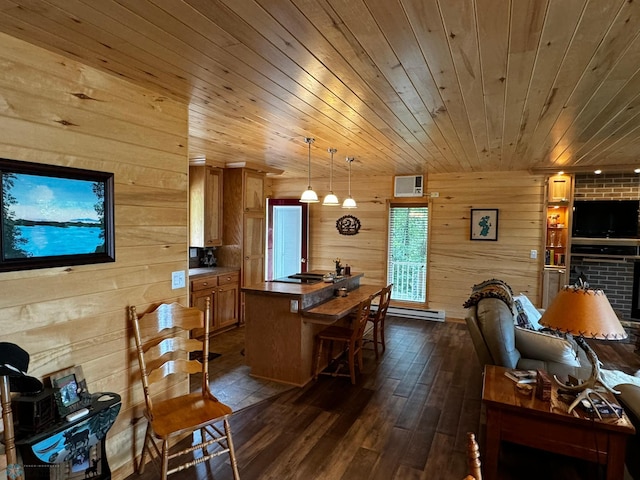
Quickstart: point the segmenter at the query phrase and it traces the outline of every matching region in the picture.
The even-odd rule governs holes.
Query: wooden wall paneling
[[[489,174],[434,174],[427,177],[425,192],[439,192],[439,197],[431,199],[427,293],[429,308],[445,310],[448,319],[462,319],[466,315],[462,304],[469,296],[473,285],[489,278],[501,278],[508,282],[516,293],[523,292],[538,306],[541,299],[541,281],[543,254],[541,247],[543,243],[545,184],[543,175],[532,175],[526,172],[506,173],[493,172]],[[392,177],[364,177],[356,175],[352,179],[352,194],[359,206],[353,211],[313,204],[310,209],[310,269],[331,270],[336,256],[351,264],[354,271],[364,271],[363,284],[381,284],[386,282],[387,220],[387,202],[392,196]],[[499,208],[499,233],[497,242],[469,240],[470,208]],[[267,195],[276,198],[297,198],[306,187],[306,179],[286,179],[267,177]],[[347,237],[338,234],[334,221],[344,214],[352,214],[361,220],[362,228],[358,235]],[[334,179],[334,190],[341,200],[346,192],[346,183],[338,174],[338,182]],[[328,188],[328,179],[314,179],[314,186],[320,197]],[[538,259],[530,259],[530,250],[538,250]]]
[[[126,308],[133,304],[142,312],[163,302],[187,302],[187,289],[171,290],[171,271],[188,269],[188,210],[187,106],[5,35],[0,35],[0,103],[11,107],[0,110],[0,125],[3,135],[0,145],[0,156],[21,160],[114,172],[116,262],[0,273],[0,326],[4,341],[15,342],[31,354],[29,374],[42,378],[57,370],[74,365],[82,365],[90,391],[115,391],[123,397],[123,408],[109,437],[108,448],[114,478],[123,478],[133,471],[134,439],[140,438],[142,397]],[[188,381],[179,379],[166,390],[187,391]]]

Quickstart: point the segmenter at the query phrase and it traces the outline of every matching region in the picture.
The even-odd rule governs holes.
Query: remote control
[[[87,408],[82,408],[78,410],[67,415],[65,418],[68,422],[72,422],[81,418],[85,416],[90,412]]]

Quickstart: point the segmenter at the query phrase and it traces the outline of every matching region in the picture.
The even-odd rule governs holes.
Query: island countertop
[[[327,282],[321,281],[313,284],[299,283],[290,283],[274,281],[267,281],[260,283],[243,287],[242,291],[246,293],[271,295],[269,294],[296,296],[311,295],[328,289],[332,291],[338,288],[346,286],[349,290],[350,285],[358,285],[363,273],[355,273],[351,275],[342,277],[332,282]]]

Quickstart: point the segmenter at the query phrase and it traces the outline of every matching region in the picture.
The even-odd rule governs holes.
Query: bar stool
[[[363,367],[362,348],[364,331],[369,317],[372,297],[369,297],[358,305],[357,312],[352,321],[351,327],[338,326],[333,325],[325,329],[316,335],[316,358],[314,372],[314,379],[316,379],[320,373],[335,376],[350,376],[352,384],[356,385],[355,370],[355,360],[357,355],[359,371],[362,371]],[[328,351],[328,363],[331,363],[331,359],[334,342],[341,342],[345,344],[348,356],[349,374],[339,374],[337,369],[335,372],[319,372],[320,360],[325,341],[329,342]]]
[[[372,322],[373,326],[373,340],[365,340],[370,341],[374,344],[375,357],[378,358],[378,345],[382,345],[382,352],[386,351],[385,336],[385,321],[388,308],[390,303],[393,284],[389,284],[387,287],[383,288],[380,294],[380,298],[378,307],[376,311],[370,311],[368,321]]]

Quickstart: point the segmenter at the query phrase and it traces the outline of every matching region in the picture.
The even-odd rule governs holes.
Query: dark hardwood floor
[[[465,325],[451,322],[441,323],[389,317],[387,323],[387,350],[377,362],[372,351],[365,352],[365,367],[356,386],[351,385],[348,378],[321,377],[304,388],[293,388],[236,411],[230,420],[241,478],[245,480],[264,479],[337,479],[362,480],[461,479],[466,475],[465,439],[468,431],[478,432],[482,448],[481,409],[481,369]],[[501,460],[501,479],[599,479],[605,476],[592,465],[543,452],[506,445]],[[617,368],[631,374],[640,368],[640,359],[631,346],[609,342],[595,347],[606,368]],[[227,455],[174,475],[171,479],[232,479]],[[143,476],[135,474],[128,478],[143,480],[159,478],[154,465],[148,465]]]

